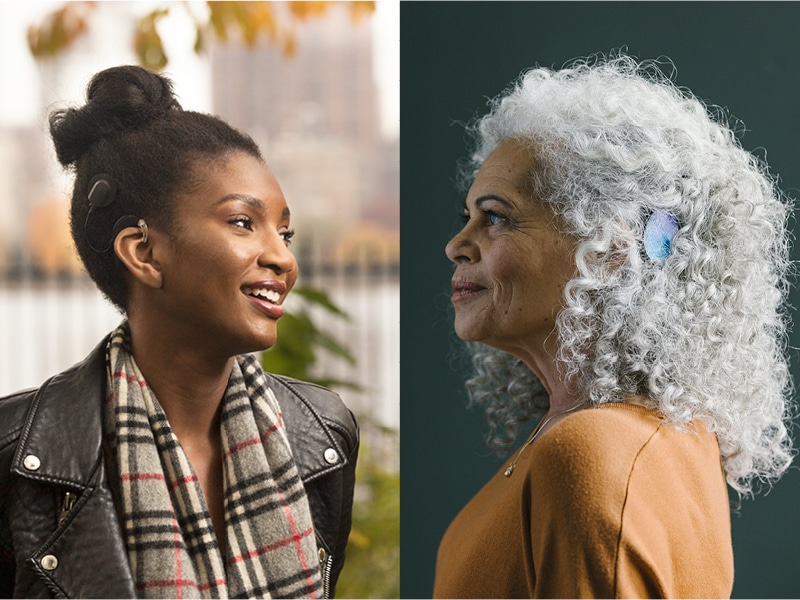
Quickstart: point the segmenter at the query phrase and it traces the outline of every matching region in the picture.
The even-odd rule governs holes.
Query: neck
[[[567,383],[565,383],[559,370],[557,362],[554,358],[557,354],[557,347],[553,334],[543,342],[524,347],[511,348],[506,351],[520,358],[540,380],[549,397],[549,409],[542,419],[544,420],[569,410],[580,404],[582,400]]]
[[[217,356],[207,353],[207,349],[186,344],[172,336],[165,334],[165,329],[152,325],[153,320],[137,318],[131,314],[129,321],[131,330],[132,354],[143,375],[165,412],[173,431],[183,444],[195,440],[208,440],[218,438],[221,402],[228,384],[234,358]]]

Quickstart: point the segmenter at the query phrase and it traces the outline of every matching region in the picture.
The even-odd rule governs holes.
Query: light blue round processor
[[[664,211],[655,211],[648,220],[644,234],[644,243],[645,251],[648,257],[654,260],[663,260],[669,257],[672,253],[672,240],[678,229],[678,222],[674,215]]]

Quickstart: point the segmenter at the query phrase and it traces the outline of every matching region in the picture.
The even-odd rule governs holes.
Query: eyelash
[[[244,216],[237,216],[228,220],[229,224],[245,229],[252,231],[253,221],[251,218]],[[239,225],[240,222],[243,225]]]
[[[499,225],[508,221],[508,218],[501,214],[495,211],[489,210],[481,210],[481,213],[486,217],[489,222],[490,226],[495,226]],[[470,220],[470,215],[467,213],[463,213],[461,216],[462,223],[465,224]],[[499,222],[492,222],[496,218]]]
[[[507,221],[508,219],[504,216],[496,212],[492,211],[484,211],[489,221],[493,225],[498,225]],[[497,217],[496,218],[500,221],[496,223],[493,222],[493,218]]]
[[[287,246],[291,244],[292,240],[292,239],[295,235],[295,231],[294,229],[290,229],[280,234]]]
[[[253,231],[253,219],[245,216],[238,216],[229,220],[229,224],[249,231]],[[289,229],[279,233],[279,234],[287,246],[291,244],[291,240],[295,235],[295,229]]]

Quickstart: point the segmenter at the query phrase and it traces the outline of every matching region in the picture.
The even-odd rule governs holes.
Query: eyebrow
[[[215,202],[214,207],[228,202],[237,201],[242,202],[252,207],[257,210],[263,211],[267,211],[267,203],[258,198],[244,194],[237,194],[235,193],[224,196]],[[288,206],[283,209],[282,217],[286,217],[290,216],[290,211]]]
[[[498,202],[502,204],[506,207],[510,209],[515,208],[513,204],[507,200],[501,197],[491,194],[483,196],[476,199],[475,204],[476,208],[480,209],[481,205],[485,203],[490,201],[494,201]],[[462,207],[464,211],[468,211],[467,203],[466,199],[462,201]]]

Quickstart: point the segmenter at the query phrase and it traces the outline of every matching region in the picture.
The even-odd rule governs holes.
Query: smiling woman
[[[453,520],[439,545],[434,586],[435,598],[728,597],[733,585],[733,556],[727,483],[743,496],[757,491],[761,482],[774,482],[788,470],[793,454],[788,425],[793,409],[784,343],[789,204],[764,165],[743,149],[731,129],[687,90],[679,88],[654,65],[619,53],[575,61],[560,71],[535,66],[492,102],[490,112],[476,122],[463,229],[445,247],[455,267],[452,282],[456,334],[471,345],[474,371],[466,384],[473,404],[484,407],[490,422],[489,445],[514,452]],[[517,439],[519,424],[532,419],[539,422],[526,439]]]
[[[518,341],[525,338],[540,348],[547,344],[552,352],[552,334],[564,287],[574,274],[573,244],[570,238],[552,225],[554,214],[548,206],[539,202],[531,202],[527,184],[528,174],[534,163],[533,156],[518,143],[510,140],[503,143],[487,158],[471,189],[466,201],[463,229],[446,245],[447,256],[457,265],[452,282],[456,332],[464,341],[483,341],[507,352],[521,351]]]
[[[146,315],[128,311],[129,321],[151,325],[158,336],[173,329],[176,339],[192,339],[192,344],[218,354],[220,359],[270,347],[275,344],[277,320],[283,315],[283,301],[297,279],[297,263],[288,246],[291,238],[290,213],[278,182],[263,161],[245,152],[235,151],[214,161],[203,161],[203,184],[176,196],[176,225],[181,231],[170,241],[168,234],[152,259],[171,271],[170,289],[174,294],[167,294],[154,306],[145,303]],[[133,228],[130,236],[118,235],[119,254],[129,271],[137,273],[149,263],[140,264],[135,252],[140,242]],[[157,271],[151,285],[161,285],[163,279]],[[150,233],[154,244],[160,241],[158,229]],[[140,289],[148,295],[151,289],[146,286]]]
[[[0,597],[212,597],[328,597],[333,594],[349,533],[358,435],[355,419],[336,394],[321,387],[264,372],[251,353],[274,345],[285,299],[297,280],[297,263],[289,247],[293,233],[286,199],[252,139],[212,116],[180,109],[168,80],[138,67],[117,67],[98,73],[88,86],[86,106],[54,112],[49,122],[59,161],[76,172],[71,207],[72,235],[84,265],[101,291],[122,311],[126,318],[83,362],[45,382],[41,387],[0,400]]]

